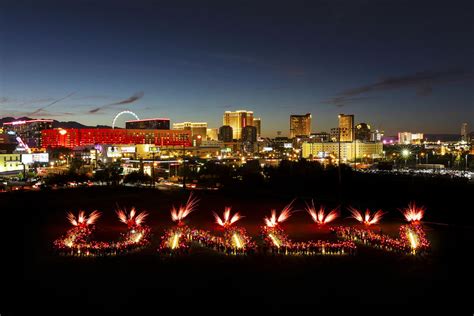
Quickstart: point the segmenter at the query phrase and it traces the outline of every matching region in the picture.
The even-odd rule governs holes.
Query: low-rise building
[[[23,165],[21,161],[21,155],[19,154],[0,154],[0,174],[5,173],[19,172],[23,170]]]
[[[323,158],[331,155],[337,159],[339,158],[339,151],[341,156],[341,160],[345,162],[348,161],[354,161],[357,159],[368,158],[372,159],[381,158],[383,154],[383,146],[382,142],[366,142],[355,141],[351,142],[305,142],[302,146],[302,158]]]

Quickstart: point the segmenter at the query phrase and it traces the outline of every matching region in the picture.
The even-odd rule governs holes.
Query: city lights
[[[400,309],[400,314],[472,311],[472,295],[468,286],[473,283],[471,248],[474,243],[472,201],[474,183],[473,78],[473,0],[447,1],[169,1],[130,0],[110,1],[4,1],[0,7],[0,206],[6,243],[22,249],[23,263],[16,263],[17,254],[4,250],[4,263],[14,262],[21,274],[5,267],[0,315],[108,314],[147,315],[273,314],[306,315],[386,313]]]

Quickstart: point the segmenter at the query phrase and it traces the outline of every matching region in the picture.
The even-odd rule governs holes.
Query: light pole
[[[20,162],[23,166],[23,181],[25,182],[27,181],[26,166],[24,162]]]
[[[339,193],[341,190],[341,184],[342,180],[341,173],[341,129],[342,128],[338,127],[338,171],[339,189]]]
[[[155,188],[155,150],[153,150],[152,153],[152,167],[151,165],[152,169],[152,187]]]
[[[407,158],[409,157],[410,153],[411,152],[407,149],[403,149],[402,152],[402,156],[404,157],[405,161],[405,169],[407,166]]]
[[[185,144],[183,141],[183,189],[186,190],[186,182],[185,178],[186,174],[186,170],[184,169],[186,169],[185,150]]]

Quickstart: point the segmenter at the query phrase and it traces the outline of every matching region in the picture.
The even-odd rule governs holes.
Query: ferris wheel
[[[137,119],[135,120],[139,120],[139,118],[134,112],[127,110],[120,112],[114,117],[112,124],[112,129],[116,128],[115,127],[116,121],[118,118],[119,117],[124,114],[128,114],[133,116]]]

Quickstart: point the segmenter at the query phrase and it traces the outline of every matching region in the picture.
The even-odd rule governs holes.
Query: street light
[[[158,148],[155,146],[151,147],[150,146],[149,150],[152,154],[152,160],[153,160],[151,165],[152,169],[152,186],[154,189],[155,185],[155,155],[158,151],[159,153],[159,148]]]
[[[409,150],[407,149],[403,149],[401,153],[402,155],[405,159],[405,168],[407,164],[407,159],[410,155],[411,154]]]

